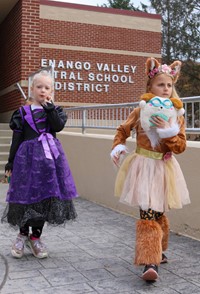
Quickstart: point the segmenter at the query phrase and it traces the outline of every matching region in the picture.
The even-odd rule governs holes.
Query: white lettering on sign
[[[137,65],[130,64],[118,64],[110,63],[112,64],[96,62],[98,63],[92,63],[88,61],[61,60],[41,58],[41,67],[46,67],[51,66],[54,68],[55,88],[56,91],[63,91],[94,92],[100,93],[103,92],[107,93],[112,85],[117,83],[126,84],[134,84],[134,76],[136,73]]]
[[[136,66],[128,65],[110,64],[110,65],[102,63],[97,63],[96,66],[97,66],[97,70],[99,71],[103,71],[119,73],[134,73],[136,68]]]
[[[63,83],[59,82],[55,82],[55,90],[66,90],[73,91],[96,92],[108,92],[109,85],[105,84],[98,84],[80,83],[74,83],[70,82],[70,83],[65,82]]]

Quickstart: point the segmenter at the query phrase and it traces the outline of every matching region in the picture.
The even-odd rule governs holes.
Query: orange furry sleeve
[[[126,121],[121,125],[117,128],[117,132],[114,138],[114,140],[113,144],[112,149],[114,149],[114,147],[120,144],[125,144],[128,137],[130,137],[131,131],[132,129],[136,127],[139,119],[140,112],[140,108],[135,108],[130,114]]]

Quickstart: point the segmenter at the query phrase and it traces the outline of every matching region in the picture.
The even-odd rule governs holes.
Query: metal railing
[[[105,104],[93,106],[76,107],[68,108],[64,108],[68,115],[68,122],[66,126],[68,128],[81,128],[83,134],[86,129],[114,129],[122,123],[128,116],[133,109],[138,106],[138,102],[132,102],[134,103],[110,104]],[[186,133],[191,134],[196,134],[200,135],[200,96],[194,96],[192,97],[188,97],[182,98],[185,110]],[[15,86],[21,93],[24,99],[27,100],[28,98],[25,94],[20,84],[16,82]],[[51,66],[47,68],[53,73],[53,69]],[[29,80],[29,88],[30,86],[30,78]],[[43,69],[42,67],[39,71]]]
[[[66,126],[68,128],[81,128],[83,134],[86,129],[116,129],[128,116],[135,107],[137,107],[139,102],[132,102],[134,103],[110,104],[105,104],[93,106],[76,107],[70,108],[64,108],[68,115],[68,122]],[[186,133],[191,134],[200,134],[200,96],[195,96],[189,97],[182,98],[185,110]],[[27,100],[27,98],[24,92],[19,83],[16,83],[16,86],[21,93],[24,99]]]
[[[102,129],[113,130],[117,128],[121,123],[125,121],[134,108],[138,106],[138,102],[132,102],[134,103],[111,104],[106,104],[90,106],[76,107],[68,108],[64,108],[68,116],[68,121],[65,128],[77,128],[82,130],[82,133],[85,133],[86,129]],[[190,97],[182,98],[185,110],[186,126],[186,132],[189,133],[200,134],[200,96],[196,96],[194,97]]]
[[[192,133],[196,134],[200,134],[200,96],[192,96],[194,97],[190,97],[182,98],[185,110],[185,113],[186,131],[186,133],[190,134]]]
[[[127,119],[128,115],[132,112],[134,108],[138,106],[138,101],[133,103],[111,104],[105,104],[93,106],[76,107],[68,108],[64,108],[68,116],[68,121],[66,127],[69,128],[81,128],[83,134],[86,129],[108,129],[112,130],[114,129]]]

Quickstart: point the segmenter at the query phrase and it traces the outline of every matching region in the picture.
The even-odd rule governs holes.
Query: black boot
[[[150,265],[146,265],[143,272],[142,278],[146,281],[155,281],[158,277],[158,266],[153,264],[148,264]]]

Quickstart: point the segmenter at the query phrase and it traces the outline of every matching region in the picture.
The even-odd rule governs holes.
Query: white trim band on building
[[[144,52],[140,52],[120,50],[109,49],[99,48],[86,47],[76,46],[61,45],[44,43],[40,43],[39,46],[41,48],[45,48],[63,50],[81,51],[90,52],[94,52],[108,54],[114,54],[131,56],[144,57],[150,57],[152,56],[156,58],[161,58],[161,54],[156,53]]]
[[[134,16],[116,14],[99,12],[86,10],[82,10],[70,8],[52,6],[44,5],[40,5],[40,18],[43,19],[71,22],[84,23],[93,25],[106,26],[115,27],[128,29],[137,30],[156,32],[161,33],[161,19],[150,18]]]

